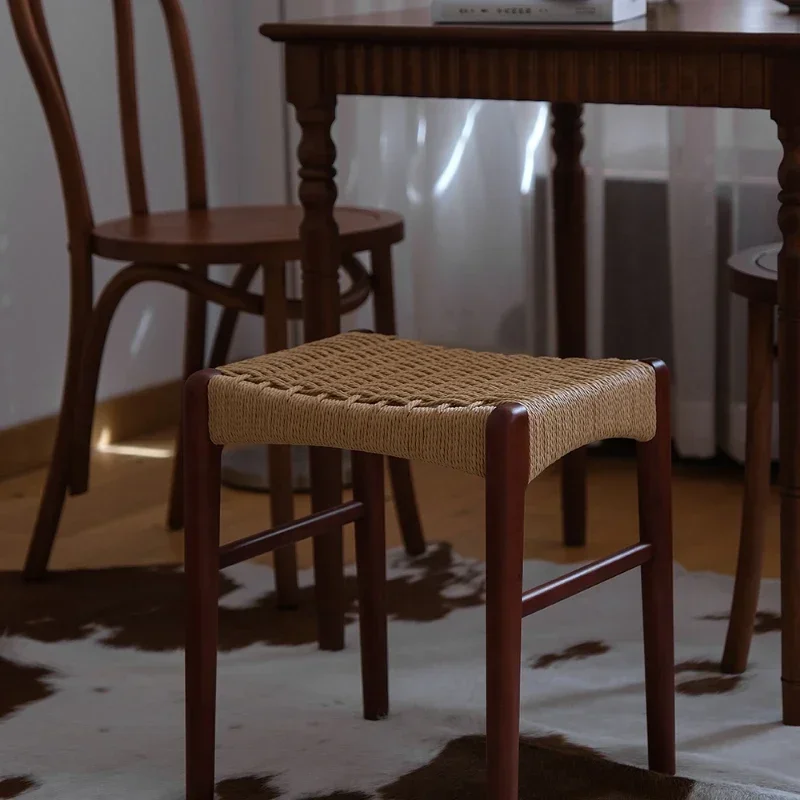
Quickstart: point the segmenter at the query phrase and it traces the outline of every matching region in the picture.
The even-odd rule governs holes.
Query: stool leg
[[[388,458],[395,507],[406,551],[411,556],[424,554],[426,546],[413,483],[410,465],[406,459]],[[393,272],[391,249],[388,245],[371,251],[371,262],[375,328],[378,333],[392,335],[397,333],[394,297]]]
[[[185,330],[184,355],[184,379],[188,379],[193,373],[203,369],[205,365],[205,357],[207,314],[207,301],[200,296],[188,291]],[[173,470],[167,514],[167,526],[170,531],[177,531],[184,527],[184,465],[183,461],[184,447],[182,439],[183,425],[181,425],[178,432],[175,455],[173,461]],[[208,267],[204,265],[190,265],[189,270],[203,277],[208,277]]]
[[[670,775],[675,773],[675,740],[673,578],[671,503],[671,445],[669,399],[669,374],[663,362],[651,362],[656,371],[657,415],[657,432],[651,441],[638,444],[638,482],[640,541],[652,545],[652,559],[642,566],[643,618],[649,767],[653,770]]]
[[[286,268],[283,262],[264,265],[263,274],[264,302],[264,335],[266,352],[271,353],[286,349],[288,345],[288,313],[286,293]],[[294,519],[294,503],[292,475],[291,448],[287,445],[274,445],[267,448],[271,521],[273,527],[290,522]],[[273,551],[273,563],[275,574],[277,606],[282,609],[296,608],[299,604],[296,545],[292,544]]]
[[[486,647],[487,717],[486,728],[487,750],[487,797],[491,800],[518,800],[519,770],[519,727],[522,603],[522,576],[524,533],[524,503],[529,474],[529,443],[527,410],[519,404],[501,405],[492,412],[487,425],[486,484]]]
[[[588,448],[581,448],[563,457],[561,464],[561,492],[562,528],[563,546],[568,547],[582,547],[586,545],[588,479]]]
[[[356,452],[352,453],[354,499],[364,503],[366,515],[355,523],[356,555],[359,602],[360,636],[364,717],[370,721],[386,718],[389,709],[387,623],[384,469],[383,456]]]
[[[747,407],[745,473],[738,562],[730,618],[722,661],[722,672],[740,675],[746,669],[758,603],[766,528],[766,520],[770,489],[771,433],[773,379],[774,307],[769,304],[751,301],[748,308]]]
[[[342,531],[340,527],[333,532],[320,535],[314,538],[313,547],[315,589],[319,648],[328,651],[339,651],[344,649],[345,610],[345,593],[343,543]],[[342,459],[340,450],[312,447],[310,451],[311,499],[313,512],[323,511],[342,503]]]
[[[192,376],[187,382],[184,395],[185,563],[187,593],[186,604],[186,800],[214,800],[214,785],[215,724],[219,575],[218,569],[221,449],[208,439],[208,382],[215,372],[208,370]]]

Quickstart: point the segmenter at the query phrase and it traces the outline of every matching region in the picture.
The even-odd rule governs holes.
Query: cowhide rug
[[[277,612],[273,607],[271,570],[259,565],[241,565],[226,572],[222,586],[217,769],[219,800],[372,800],[483,800],[484,627],[482,565],[458,557],[442,544],[415,561],[390,553],[391,717],[378,723],[361,719],[356,608],[350,604],[347,650],[326,654],[315,649],[311,575],[303,574],[305,601],[298,612]],[[780,725],[778,586],[770,581],[764,589],[750,672],[741,677],[721,676],[717,670],[731,588],[730,578],[676,571],[679,778],[669,779],[646,773],[644,703],[638,574],[633,573],[525,620],[520,795],[525,800],[688,800],[780,798],[800,792],[800,731]],[[63,573],[40,585],[25,585],[16,573],[0,575],[0,797],[33,800],[177,800],[183,796],[182,575],[176,568],[132,569]],[[563,572],[566,567],[530,561],[525,566],[526,585],[534,585]]]

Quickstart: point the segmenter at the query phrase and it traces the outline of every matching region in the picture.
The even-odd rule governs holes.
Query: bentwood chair
[[[518,800],[521,648],[521,624],[525,617],[634,568],[641,567],[644,615],[644,650],[649,764],[652,769],[672,775],[675,763],[669,396],[669,376],[662,362],[539,358],[482,353],[438,347],[356,331],[191,376],[185,388],[187,637],[186,658],[187,800],[214,800],[215,724],[219,570],[291,542],[335,533],[343,524],[355,522],[364,717],[381,720],[389,713],[383,456],[418,459],[486,478],[486,520],[487,800]],[[638,439],[640,542],[525,593],[522,586],[525,494],[529,482],[559,458],[591,442],[613,437]],[[220,547],[220,459],[223,444],[317,445],[353,451],[354,500]]]
[[[45,574],[68,488],[75,495],[88,489],[91,433],[97,383],[106,335],[119,302],[133,286],[143,282],[162,282],[188,292],[184,362],[184,378],[204,367],[207,301],[224,306],[210,364],[224,363],[239,311],[265,316],[266,350],[286,348],[286,319],[302,317],[299,301],[285,303],[285,264],[301,257],[299,233],[301,206],[276,206],[208,208],[200,106],[186,22],[179,0],[160,0],[174,65],[181,120],[186,189],[186,209],[157,214],[149,210],[139,128],[132,0],[113,0],[121,135],[131,217],[98,224],[94,220],[80,151],[40,0],[8,0],[18,41],[43,106],[57,158],[67,218],[71,275],[70,325],[66,373],[56,443],[25,568],[26,578],[37,579]],[[395,331],[391,249],[404,235],[402,218],[394,213],[364,208],[337,208],[344,255],[342,267],[351,284],[341,296],[341,313],[348,313],[373,298],[376,328],[387,334]],[[424,548],[408,463],[392,459],[390,467],[401,526],[408,552],[421,553]],[[271,448],[270,467],[272,518],[277,525],[293,519],[289,449]],[[292,546],[275,553],[279,603],[293,606],[296,589],[296,562]],[[168,517],[170,529],[182,528],[182,447],[177,448]],[[94,302],[93,294],[93,256],[129,263],[114,275]],[[241,264],[230,287],[208,279],[209,264]],[[263,269],[263,296],[247,291],[258,269]],[[371,255],[371,275],[354,255],[363,251]]]

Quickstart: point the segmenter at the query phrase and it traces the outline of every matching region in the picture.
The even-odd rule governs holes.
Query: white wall
[[[54,413],[58,409],[63,373],[68,313],[68,266],[63,208],[54,155],[41,108],[15,40],[6,3],[0,1],[0,342],[0,429]],[[240,0],[230,4],[215,0],[184,0],[190,27],[204,116],[211,203],[231,203],[256,199],[283,199],[283,146],[280,140],[279,49],[268,43],[248,56],[242,40],[256,36],[256,23],[276,18],[279,0]],[[115,81],[112,3],[96,0],[45,0],[56,51],[82,149],[97,221],[128,214],[123,175]],[[104,398],[176,378],[180,373],[184,296],[176,289],[144,285],[133,290],[123,303],[111,331],[101,379],[101,394]],[[156,209],[182,206],[183,177],[176,95],[163,20],[157,0],[135,3],[143,143],[151,206]],[[263,135],[270,152],[253,165],[244,144]],[[117,266],[97,260],[97,290]],[[257,68],[265,75],[241,80],[246,71]],[[254,182],[262,183],[261,197],[255,198]],[[274,108],[274,119],[259,109]]]

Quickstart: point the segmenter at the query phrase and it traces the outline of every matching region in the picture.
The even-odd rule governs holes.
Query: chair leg
[[[750,301],[748,311],[747,408],[745,474],[738,562],[729,623],[722,660],[722,672],[739,675],[746,669],[758,604],[766,529],[766,521],[770,490],[771,430],[773,379],[774,308],[769,304]]]
[[[663,362],[653,361],[652,365],[656,372],[657,414],[657,432],[651,441],[637,444],[640,542],[651,544],[653,557],[642,566],[643,621],[649,766],[652,770],[670,775],[675,773],[675,706],[672,531],[671,512],[671,446],[669,396],[669,374]]]
[[[288,321],[285,263],[264,265],[263,276],[264,298],[264,328],[265,348],[268,353],[280,351],[288,347],[287,329]],[[294,520],[294,502],[292,476],[291,447],[284,445],[274,445],[267,448],[270,502],[272,527]],[[276,586],[277,606],[282,609],[293,609],[299,605],[299,594],[296,546],[292,544],[274,551],[273,558]]]
[[[491,415],[487,427],[486,484],[486,597],[487,719],[486,728],[487,750],[487,797],[491,800],[518,800],[519,772],[519,728],[522,604],[522,575],[524,540],[524,503],[529,474],[528,410],[517,404],[500,405]]]
[[[220,478],[221,466],[221,449],[210,441],[208,433],[208,383],[214,372],[209,370],[195,375],[187,381],[184,397],[185,494],[186,498],[185,567],[187,593],[186,604],[186,800],[214,800],[214,777],[216,682],[218,635]]]
[[[352,454],[354,499],[364,503],[366,515],[355,523],[356,555],[359,603],[360,636],[364,717],[369,720],[377,720],[387,717],[389,709],[386,577],[386,541],[385,532],[384,465],[382,456],[355,452]]]
[[[420,555],[427,550],[419,514],[409,462],[401,459],[389,458],[389,466],[396,511],[406,551],[410,556]],[[372,251],[371,258],[375,328],[378,333],[393,335],[397,333],[396,325],[391,248],[387,246]]]
[[[69,338],[61,405],[55,442],[47,477],[23,571],[26,580],[38,580],[45,576],[64,505],[67,490],[72,483],[72,464],[76,405],[79,397],[84,342],[87,328],[92,313],[93,295],[91,256],[83,253],[76,247],[71,252],[71,285]]]
[[[205,299],[192,293],[188,293],[184,349],[184,365],[183,378],[187,379],[205,366],[205,345],[207,310],[207,303]],[[183,427],[181,424],[177,438],[167,518],[167,528],[173,531],[180,530],[184,524],[183,495]],[[191,270],[204,276],[208,275],[208,267],[203,265],[190,265]]]
[[[411,465],[407,460],[390,457],[388,461],[391,482],[393,491],[394,503],[406,552],[410,556],[418,556],[424,554],[427,548],[421,524],[411,470]]]
[[[55,445],[38,511],[33,534],[27,553],[23,573],[25,580],[39,580],[45,576],[60,520],[67,491],[70,463],[70,446],[73,430],[71,409],[65,393],[65,397],[59,419]]]

